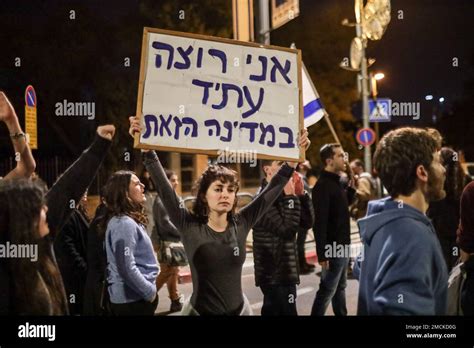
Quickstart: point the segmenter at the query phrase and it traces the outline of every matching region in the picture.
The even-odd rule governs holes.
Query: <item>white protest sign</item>
[[[301,94],[301,51],[292,49],[258,45],[251,43],[192,34],[144,28],[137,111],[142,127],[141,135],[135,137],[135,147],[157,149],[167,151],[198,153],[216,155],[218,150],[227,150],[233,152],[251,151],[257,153],[258,158],[298,160],[304,159],[304,153],[297,146],[299,132],[303,127],[303,114]]]

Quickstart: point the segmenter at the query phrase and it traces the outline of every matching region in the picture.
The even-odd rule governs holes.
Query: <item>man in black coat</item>
[[[346,167],[346,157],[341,146],[337,144],[326,144],[321,148],[320,153],[321,160],[325,167],[313,189],[312,197],[315,215],[315,223],[313,229],[315,236],[318,261],[322,268],[320,286],[313,304],[311,315],[324,315],[331,300],[335,315],[347,315],[345,292],[347,277],[347,271],[350,255],[350,223],[349,206],[355,195],[354,182],[351,178],[346,188],[341,185],[339,173],[344,171]]]
[[[296,233],[300,227],[307,229],[311,227],[313,221],[309,196],[304,191],[301,178],[296,172],[294,178],[289,181],[281,195],[268,211],[253,228],[253,246],[256,286],[260,287],[264,295],[264,300],[261,315],[297,315],[296,302],[296,286],[299,282],[299,265],[296,244]],[[279,169],[282,163],[278,161],[264,160],[261,165],[266,176],[263,181],[261,189],[263,189]]]
[[[84,289],[87,273],[87,235],[89,228],[89,219],[85,207],[87,200],[87,193],[86,193],[64,226],[61,232],[56,239],[54,245],[57,262],[63,279],[69,306],[69,311],[71,315],[82,315]]]

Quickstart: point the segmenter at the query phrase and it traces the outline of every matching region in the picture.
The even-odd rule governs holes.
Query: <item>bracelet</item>
[[[11,134],[10,135],[11,138],[16,140],[23,137],[26,139],[26,137],[25,133],[19,132]]]

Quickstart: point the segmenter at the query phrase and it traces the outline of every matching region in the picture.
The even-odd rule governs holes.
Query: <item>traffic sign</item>
[[[376,135],[374,131],[370,128],[363,128],[358,131],[356,135],[356,139],[359,144],[363,146],[368,146],[372,145],[375,141],[376,139]]]
[[[28,106],[32,107],[36,107],[37,102],[35,90],[34,90],[33,86],[29,85],[28,85],[25,91],[25,104]]]
[[[37,128],[37,100],[35,91],[32,85],[28,85],[25,91],[25,130],[27,138],[27,141],[31,149],[38,149]]]
[[[385,99],[381,99],[369,100],[369,122],[391,122],[391,99]]]
[[[299,8],[299,0],[272,0],[272,29],[276,29],[290,21],[298,16],[300,11]]]

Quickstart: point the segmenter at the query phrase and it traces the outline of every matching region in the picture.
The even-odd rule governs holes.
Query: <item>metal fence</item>
[[[72,164],[74,160],[69,158],[64,158],[56,156],[49,158],[35,158],[36,164],[36,172],[41,179],[50,187],[51,187],[58,177]],[[16,162],[14,157],[0,159],[0,176],[6,176],[9,172],[15,168]]]

